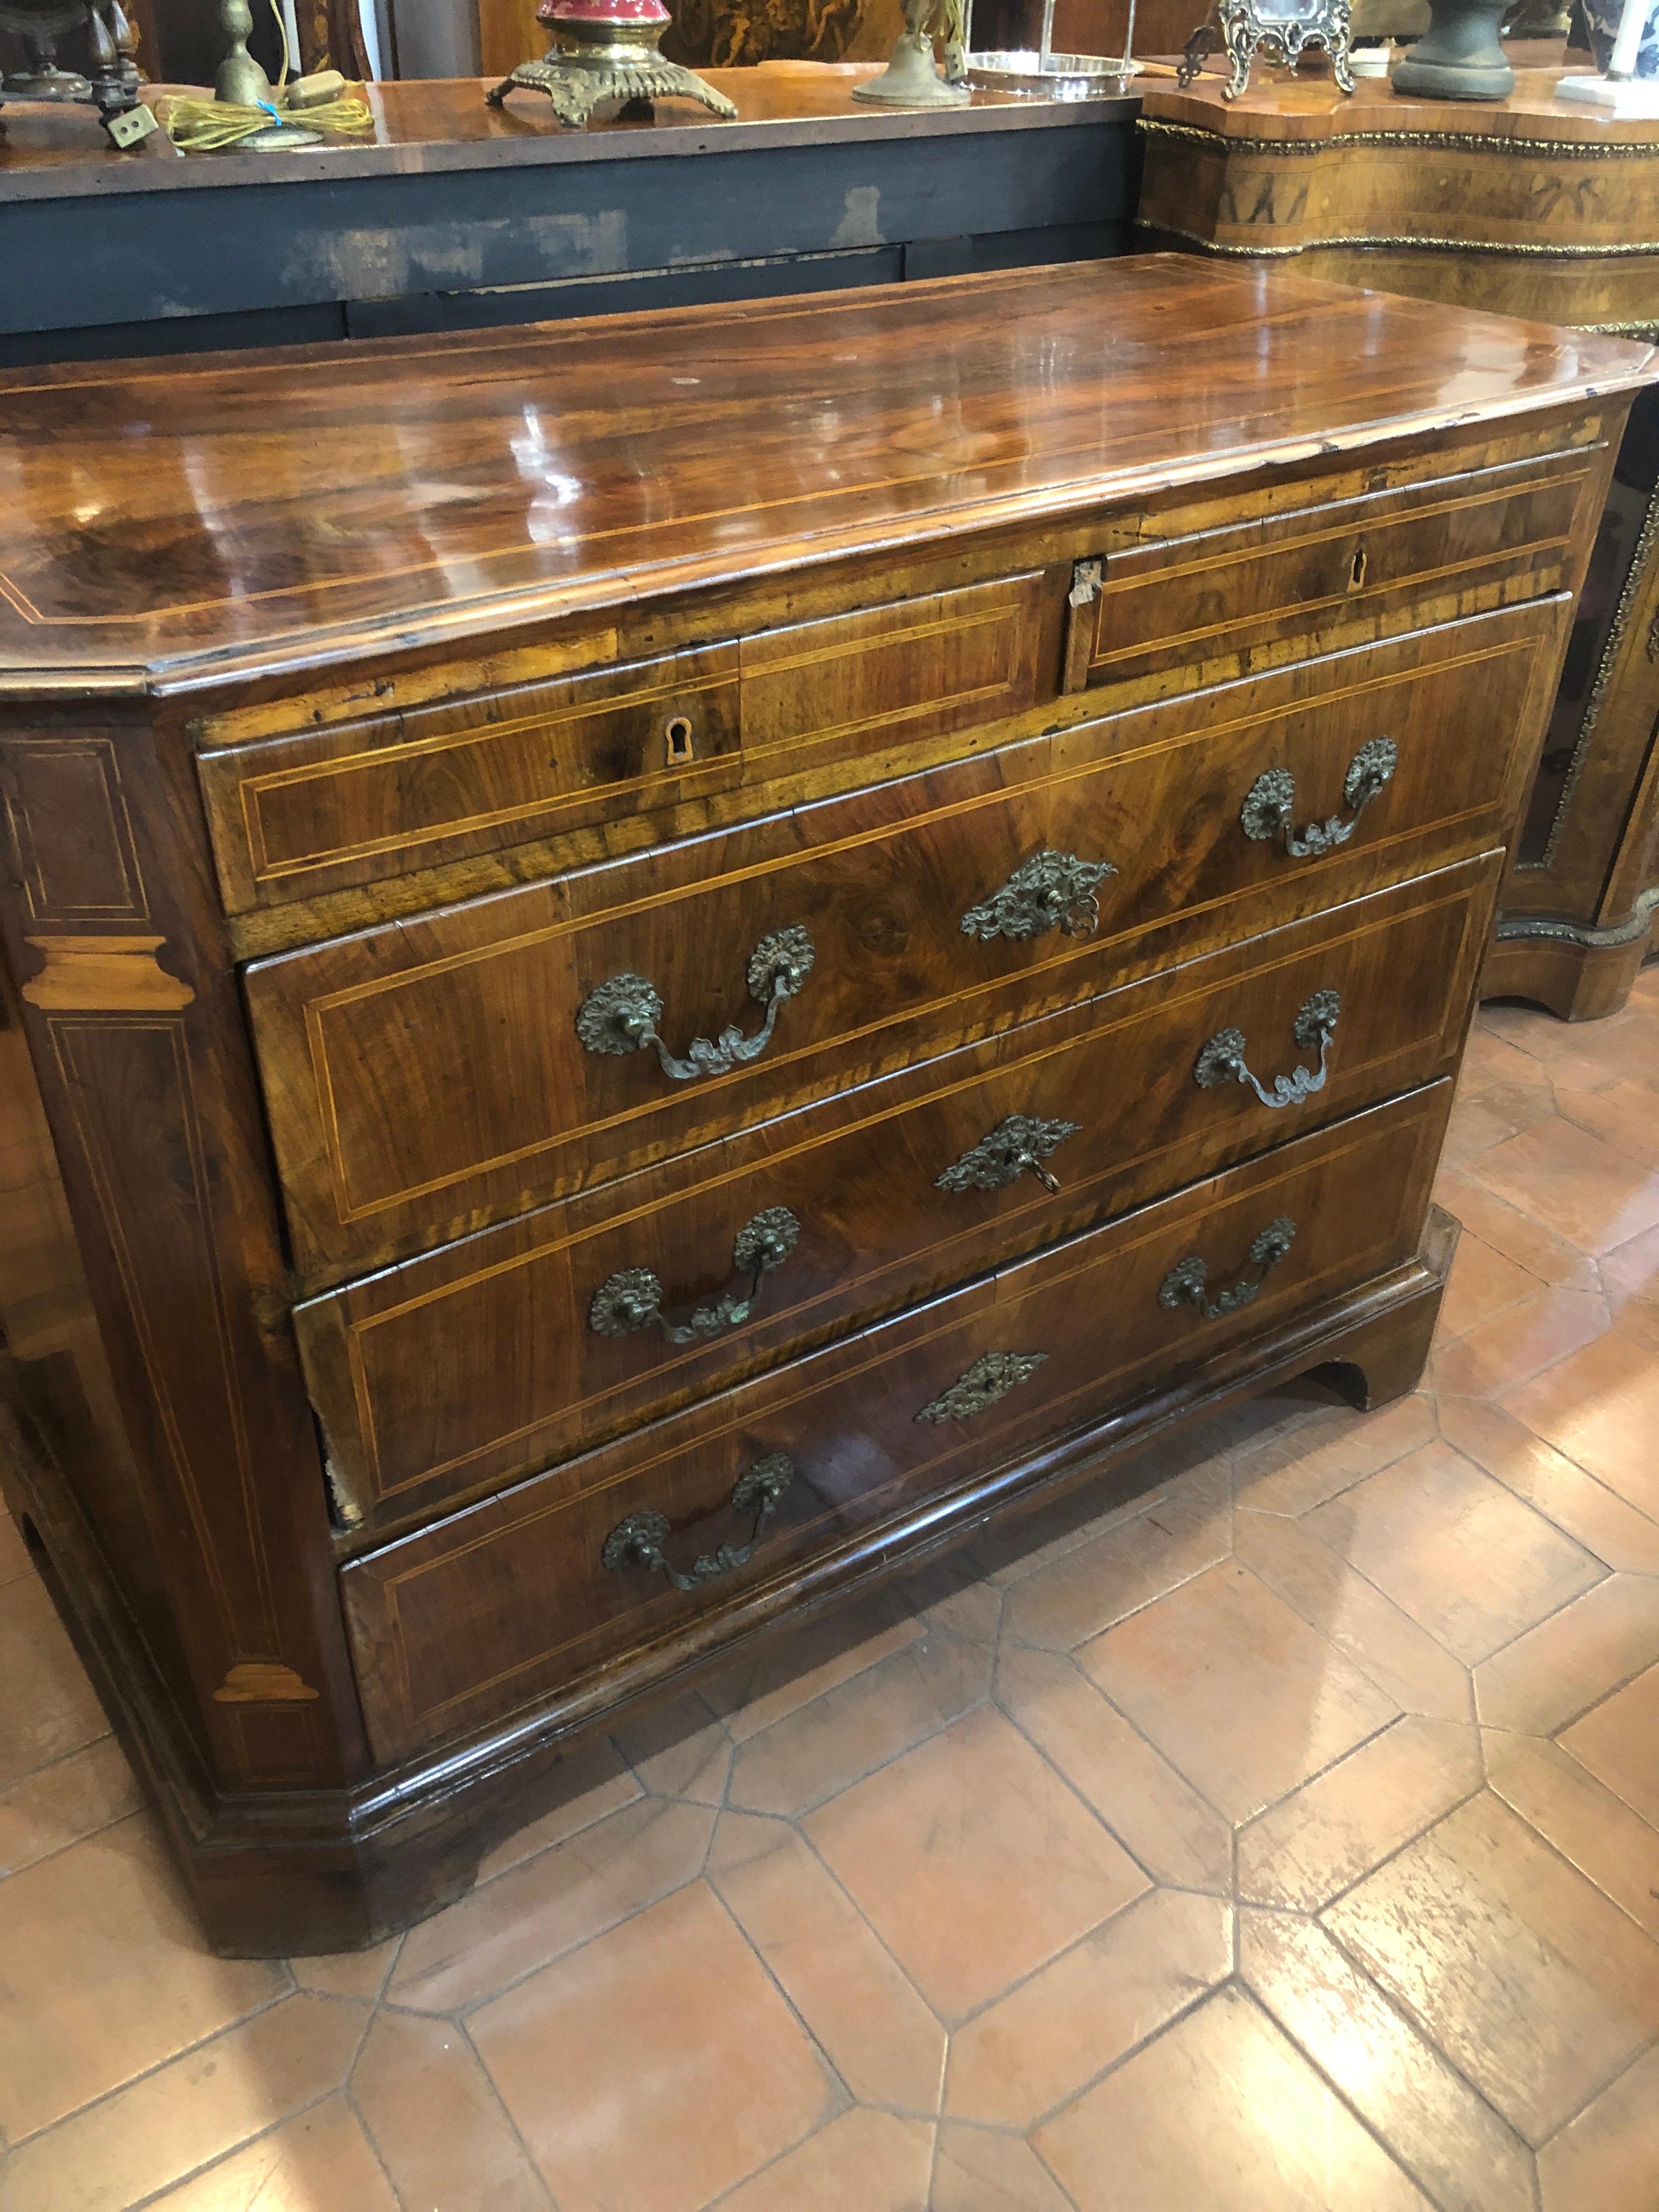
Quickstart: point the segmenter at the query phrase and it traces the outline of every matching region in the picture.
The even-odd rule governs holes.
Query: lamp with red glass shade
[[[672,18],[662,0],[542,0],[536,16],[551,30],[553,42],[544,58],[523,64],[487,95],[490,104],[501,106],[507,92],[518,87],[545,93],[560,120],[571,127],[584,127],[597,107],[608,101],[617,101],[624,116],[630,107],[647,110],[654,100],[677,98],[696,101],[724,120],[736,118],[735,104],[686,68],[665,59],[657,50],[659,39]]]

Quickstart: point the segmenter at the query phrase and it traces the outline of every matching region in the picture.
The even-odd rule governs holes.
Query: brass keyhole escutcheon
[[[689,763],[694,760],[694,734],[692,723],[685,715],[675,715],[667,721],[665,731],[667,764],[671,767]]]
[[[1356,591],[1363,587],[1365,580],[1368,565],[1368,557],[1365,549],[1362,546],[1354,552],[1352,559],[1348,587],[1352,591]]]

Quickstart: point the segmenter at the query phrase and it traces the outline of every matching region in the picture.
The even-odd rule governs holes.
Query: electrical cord
[[[324,132],[350,134],[373,129],[374,118],[360,87],[347,86],[335,100],[299,108],[278,105],[280,92],[271,102],[252,106],[179,95],[167,101],[161,118],[170,140],[185,154],[209,154],[229,149],[276,124],[295,123]],[[281,41],[282,62],[277,83],[286,86],[290,60],[287,27],[279,0],[270,0]]]

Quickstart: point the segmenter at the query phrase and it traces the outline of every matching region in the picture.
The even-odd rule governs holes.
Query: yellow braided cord
[[[373,129],[374,118],[359,88],[331,103],[300,109],[288,109],[275,99],[270,110],[180,95],[166,102],[162,119],[169,137],[185,154],[209,153],[228,149],[276,122],[290,122],[327,133],[354,133]]]
[[[331,102],[301,110],[287,109],[283,92],[291,60],[286,21],[280,0],[270,0],[281,46],[281,62],[272,102],[269,108],[181,96],[167,102],[162,119],[169,138],[184,153],[209,153],[228,149],[276,123],[295,122],[321,131],[349,134],[374,129],[374,118],[358,86],[348,86],[343,96]]]

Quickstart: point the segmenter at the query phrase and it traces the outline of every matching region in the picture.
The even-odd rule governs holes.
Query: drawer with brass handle
[[[526,1474],[817,1340],[1373,1101],[1430,1080],[1451,1065],[1490,927],[1499,864],[1492,855],[1204,959],[796,1115],[696,1158],[704,1178],[686,1189],[662,1169],[538,1212],[298,1307],[295,1321],[339,1490],[362,1514],[358,1540]]]
[[[253,964],[245,981],[297,1262],[313,1290],[646,1164],[675,1157],[1175,963],[1487,848],[1529,758],[1563,603],[1557,599],[1075,728],[774,818]],[[1389,771],[1343,837],[1304,834],[1346,806],[1357,752],[1387,739]],[[1290,779],[1289,815],[1263,810],[1259,787],[1268,772]],[[1477,748],[1460,741],[1474,717],[1498,736]],[[1300,851],[1263,828],[1288,818]]]
[[[740,1620],[745,1599],[878,1541],[880,1527],[928,1506],[946,1518],[950,1496],[1046,1436],[1084,1422],[1294,1311],[1301,1315],[1410,1259],[1418,1242],[1452,1086],[1443,1082],[1298,1139],[1258,1160],[1043,1251],[715,1397],[349,1564],[341,1578],[368,1724],[376,1753],[389,1758],[569,1690],[617,1655],[670,1633],[692,1613]],[[1199,1321],[1168,1290],[1176,1274],[1205,1298],[1197,1253],[1216,1255],[1218,1277],[1248,1251],[1250,1291],[1208,1298]]]

